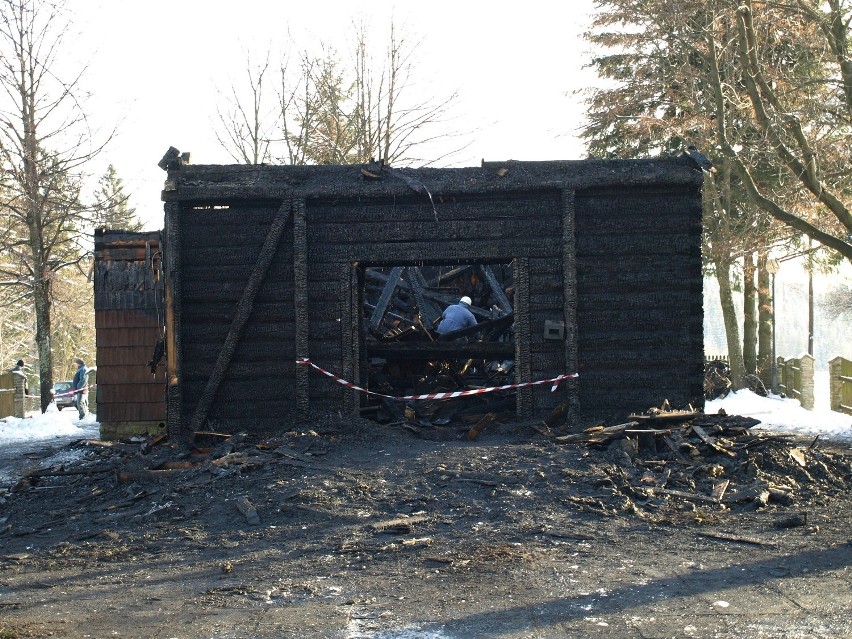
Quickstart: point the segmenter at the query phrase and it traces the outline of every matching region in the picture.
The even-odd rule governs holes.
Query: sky
[[[589,46],[581,37],[588,25],[594,0],[573,0],[569,3],[532,0],[519,4],[449,1],[360,3],[320,0],[312,2],[246,0],[236,3],[217,0],[148,0],[144,2],[89,0],[67,0],[74,17],[74,54],[67,62],[88,65],[85,81],[92,94],[87,104],[88,114],[104,134],[116,126],[118,132],[101,159],[114,165],[131,195],[131,202],[149,230],[163,228],[160,195],[165,175],[156,165],[170,145],[189,153],[193,164],[225,164],[233,162],[216,141],[213,130],[220,93],[243,76],[248,51],[264,51],[283,46],[289,33],[301,48],[321,40],[334,46],[343,57],[348,55],[352,21],[358,17],[373,26],[378,41],[392,17],[410,36],[422,38],[417,55],[417,91],[440,97],[458,91],[451,127],[469,133],[467,148],[444,166],[478,166],[481,160],[528,160],[581,159],[585,153],[575,134],[583,113],[581,99],[573,93],[594,83],[594,75],[585,67]]]

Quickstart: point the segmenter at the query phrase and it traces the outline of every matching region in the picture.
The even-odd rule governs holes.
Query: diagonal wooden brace
[[[287,198],[279,207],[260,252],[254,269],[249,278],[241,299],[237,307],[229,330],[204,390],[199,400],[190,425],[190,434],[199,431],[205,423],[219,387],[223,380],[241,339],[254,306],[255,299],[268,271],[292,212],[291,198]]]

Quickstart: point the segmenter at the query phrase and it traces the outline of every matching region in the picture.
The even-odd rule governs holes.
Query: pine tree
[[[93,217],[94,227],[137,232],[142,230],[144,224],[137,218],[135,208],[129,205],[129,196],[124,191],[123,181],[118,176],[114,166],[110,163],[106,172],[99,180]]]

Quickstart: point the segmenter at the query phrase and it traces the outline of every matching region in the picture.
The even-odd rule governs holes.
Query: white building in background
[[[805,258],[782,262],[775,279],[776,315],[776,355],[788,358],[808,353],[808,274],[804,266]],[[852,334],[849,317],[833,319],[827,316],[823,308],[827,293],[842,285],[852,288],[852,265],[845,261],[838,272],[826,275],[818,272],[814,274],[814,355],[816,370],[827,370],[827,362],[838,356],[852,360]],[[727,353],[727,345],[719,298],[719,290],[715,278],[704,278],[704,328],[705,354],[710,355],[723,355]],[[735,300],[740,328],[742,320],[742,294],[735,292]]]

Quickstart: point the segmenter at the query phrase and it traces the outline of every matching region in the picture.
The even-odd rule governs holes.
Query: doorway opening
[[[457,264],[407,264],[362,266],[360,272],[362,381],[369,390],[389,397],[361,394],[361,415],[383,423],[403,423],[422,428],[472,427],[484,420],[512,419],[516,413],[516,392],[514,388],[480,393],[471,391],[515,384],[515,334],[514,325],[515,259]],[[463,308],[474,316],[475,324],[462,327],[442,323],[447,308],[463,303]],[[463,393],[457,396],[419,399],[400,399],[416,395],[433,395],[442,393]]]

